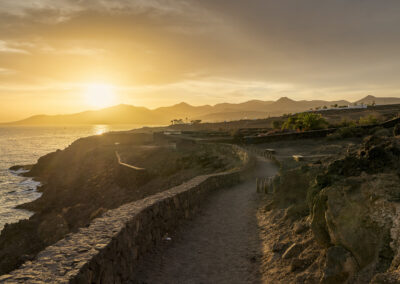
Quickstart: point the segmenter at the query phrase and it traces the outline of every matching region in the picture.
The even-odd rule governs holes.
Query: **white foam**
[[[9,170],[12,174],[17,175],[18,175],[29,172],[30,171],[22,168],[21,168],[17,170]]]
[[[41,186],[41,183],[37,181],[33,180],[33,178],[28,178],[20,182],[20,186],[21,185],[28,188],[28,190],[36,190],[37,188],[37,187]]]

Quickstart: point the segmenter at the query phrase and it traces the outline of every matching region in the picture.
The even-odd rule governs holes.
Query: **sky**
[[[396,0],[245,0],[57,0],[0,0],[0,121],[10,121],[41,113],[51,114],[76,112],[121,103],[154,108],[184,101],[196,105],[246,101],[251,99],[274,100],[284,96],[297,100],[323,99],[328,100],[344,99],[355,101],[367,95],[400,97],[400,1]]]

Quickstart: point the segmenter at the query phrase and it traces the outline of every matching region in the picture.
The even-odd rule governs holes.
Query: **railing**
[[[139,171],[143,171],[146,169],[138,167],[131,165],[122,162],[119,154],[116,150],[115,153],[115,154],[117,158],[118,164],[119,164],[126,167]]]
[[[280,162],[277,160],[275,156],[276,152],[274,149],[261,149],[253,146],[251,147],[247,147],[246,150],[251,153],[257,156],[271,161],[277,165],[278,166],[280,166]],[[274,189],[273,182],[274,177],[257,177],[256,180],[256,191],[259,193],[263,193],[270,194],[274,193]]]
[[[274,177],[262,177],[260,178],[256,178],[256,188],[258,193],[263,193],[270,194],[274,193],[273,178]]]

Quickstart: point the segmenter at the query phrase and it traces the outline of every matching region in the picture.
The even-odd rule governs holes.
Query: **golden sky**
[[[339,99],[356,100],[367,95],[386,96],[399,96],[400,54],[400,1],[396,0],[301,0],[229,0],[56,0],[0,0],[0,121],[10,121],[41,113],[51,114],[76,112],[109,104],[125,103],[153,108],[185,101],[195,105],[229,102],[241,102],[252,99],[270,100],[285,96],[295,99]],[[97,91],[113,98],[93,100]]]

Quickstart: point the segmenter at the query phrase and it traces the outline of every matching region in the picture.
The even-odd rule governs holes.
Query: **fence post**
[[[265,178],[263,178],[263,191],[264,193],[268,193],[267,190],[267,185],[265,181]]]
[[[256,192],[259,193],[259,180],[260,179],[256,178]]]
[[[269,178],[270,192],[273,193],[274,193],[273,180],[273,178],[271,177]]]

